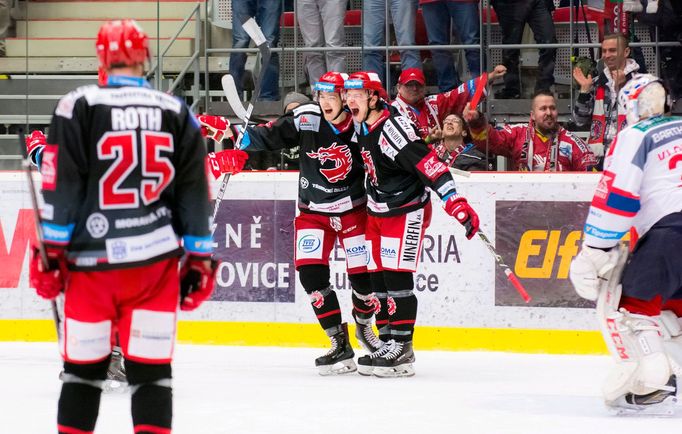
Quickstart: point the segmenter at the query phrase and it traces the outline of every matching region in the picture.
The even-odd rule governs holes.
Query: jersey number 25
[[[148,205],[158,200],[163,190],[170,184],[175,174],[175,168],[167,156],[162,156],[161,152],[172,153],[174,149],[173,136],[169,133],[141,131],[141,162],[138,155],[137,136],[135,131],[109,132],[104,135],[97,144],[97,152],[99,160],[115,160],[99,181],[99,204],[101,209],[121,209],[138,208],[141,196],[143,204]],[[138,188],[124,188],[120,186],[139,164],[141,164],[142,179]]]

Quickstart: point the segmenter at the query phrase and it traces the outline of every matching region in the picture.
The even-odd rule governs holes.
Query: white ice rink
[[[611,361],[608,357],[531,355],[471,352],[417,352],[416,376],[412,378],[382,379],[351,374],[337,377],[319,377],[312,360],[324,350],[311,349],[199,346],[179,345],[174,366],[174,434],[309,433],[450,433],[513,434],[596,433],[633,434],[678,432],[682,426],[681,418],[618,418],[609,415],[602,406],[599,389]],[[34,343],[0,343],[0,434],[39,434],[55,432],[56,406],[60,385],[57,376],[61,368],[56,344]],[[103,398],[96,434],[132,433],[128,395],[107,394]]]

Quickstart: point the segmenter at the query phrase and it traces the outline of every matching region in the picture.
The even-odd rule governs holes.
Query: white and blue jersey
[[[633,225],[639,237],[643,237],[655,224],[665,217],[682,211],[682,117],[655,117],[637,123],[621,131],[617,136],[609,151],[605,161],[605,170],[595,193],[584,230],[584,243],[592,247],[607,248],[614,247]]]

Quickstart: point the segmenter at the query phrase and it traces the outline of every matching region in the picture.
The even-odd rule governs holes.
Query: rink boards
[[[456,177],[459,193],[466,196],[481,217],[481,227],[534,299],[527,305],[508,282],[481,240],[466,240],[462,226],[443,212],[439,200],[433,196],[433,219],[422,247],[421,264],[414,280],[420,307],[414,345],[422,349],[474,350],[591,354],[605,353],[605,347],[596,327],[593,305],[577,297],[567,278],[569,262],[578,251],[583,225],[599,174],[549,174],[479,173],[468,178]],[[177,335],[182,342],[249,345],[317,346],[327,344],[295,274],[293,262],[294,236],[292,220],[296,213],[296,198],[299,185],[315,189],[307,180],[299,180],[298,173],[243,173],[230,179],[225,199],[216,218],[215,251],[221,263],[214,297],[197,312],[181,315]],[[0,172],[0,340],[54,341],[55,336],[49,303],[39,299],[28,285],[28,244],[33,232],[33,217],[24,175],[18,172]],[[345,320],[352,324],[349,285],[344,271],[345,255],[365,254],[336,247],[331,255],[332,285],[338,292]],[[315,249],[315,240],[308,240],[307,248]],[[215,195],[220,185],[218,180],[212,186]]]

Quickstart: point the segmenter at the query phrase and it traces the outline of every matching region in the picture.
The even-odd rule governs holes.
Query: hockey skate
[[[395,377],[406,377],[415,375],[415,371],[413,365],[415,358],[412,346],[412,341],[394,341],[392,348],[385,354],[377,358],[373,361],[373,374],[378,377],[386,378]]]
[[[677,389],[676,375],[672,375],[665,388],[645,395],[635,395],[631,393],[626,394],[611,402],[606,402],[607,408],[614,414],[620,416],[653,416],[666,417],[673,416],[678,406],[677,404],[678,400],[676,395]]]
[[[363,356],[358,359],[358,373],[365,376],[369,376],[373,374],[374,368],[373,364],[375,360],[391,351],[395,343],[394,339],[387,342],[382,342],[382,345],[375,351],[367,355]]]
[[[122,353],[115,348],[112,353],[107,375],[107,379],[103,385],[103,391],[106,393],[122,393],[128,390],[128,386],[124,363]]]
[[[330,350],[324,355],[315,359],[315,364],[318,368],[320,375],[324,376],[344,374],[354,372],[358,369],[353,359],[354,353],[349,341],[347,324],[343,322],[342,329],[340,332],[330,336],[331,346]]]
[[[364,349],[370,353],[373,353],[380,349],[384,343],[377,337],[372,328],[372,324],[362,324],[357,321],[356,326],[355,335],[358,341]]]

